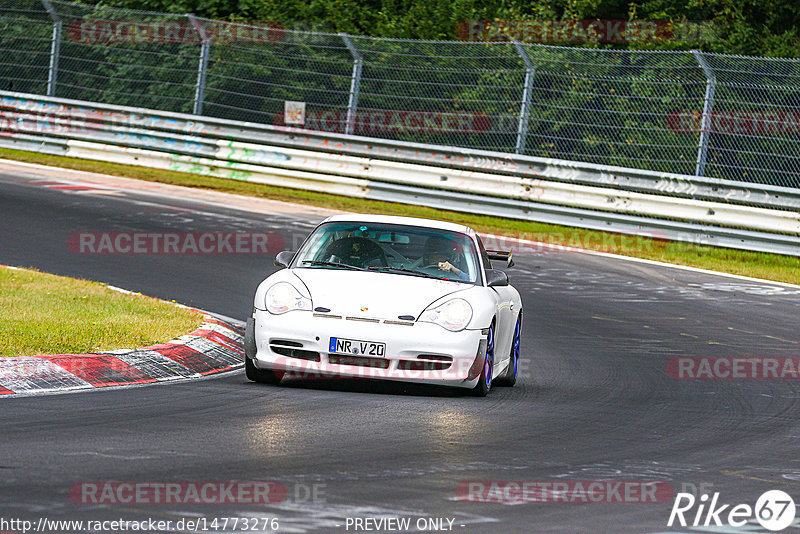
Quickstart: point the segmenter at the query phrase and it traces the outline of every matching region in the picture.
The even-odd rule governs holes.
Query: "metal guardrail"
[[[800,209],[800,189],[592,164],[580,162],[512,155],[506,153],[429,145],[272,126],[136,108],[10,92],[0,91],[0,103],[4,129],[21,133],[34,132],[76,139],[125,141],[125,145],[163,149],[160,139],[172,149],[180,136],[193,136],[189,143],[197,143],[197,137],[254,142],[270,145],[368,157],[498,174],[550,179],[579,184],[618,188],[624,190],[742,204],[780,209]],[[66,111],[63,106],[75,108]]]
[[[677,240],[800,256],[800,190],[785,188],[523,156],[306,131],[165,112],[5,92],[0,92],[0,146],[131,164],[399,202],[626,233],[646,233]]]

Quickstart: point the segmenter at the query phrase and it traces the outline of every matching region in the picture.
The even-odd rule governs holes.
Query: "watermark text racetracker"
[[[650,504],[670,502],[675,492],[671,484],[664,481],[577,480],[550,481],[508,480],[496,480],[492,481],[463,481],[456,488],[456,498],[460,501],[482,503],[507,504],[560,503],[568,504],[583,503],[632,504],[630,503]]]
[[[303,483],[286,484],[275,481],[203,481],[181,482],[146,481],[113,482],[103,481],[86,481],[71,485],[68,498],[77,505],[138,505],[215,505],[219,504],[264,505],[288,502],[294,504],[324,504],[327,498],[326,491],[327,485],[320,483],[307,484]]]
[[[202,43],[205,37],[209,42],[229,43],[274,43],[284,39],[284,31],[280,24],[273,21],[259,21],[244,23],[237,23],[221,21],[195,20],[139,20],[135,21],[105,20],[84,20],[72,22],[67,29],[67,35],[72,42],[86,44],[109,44]]]
[[[738,135],[773,136],[789,135],[794,136],[800,134],[800,109],[783,109],[715,110],[706,115],[700,109],[675,111],[667,116],[667,127],[675,133],[695,135],[705,128],[711,133]],[[705,119],[707,124],[703,125]]]
[[[547,253],[568,253],[589,250],[610,253],[617,253],[623,250],[628,251],[635,250],[643,252],[661,252],[669,246],[669,241],[661,234],[657,232],[641,232],[637,234],[624,234],[578,231],[565,230],[561,232],[551,232],[547,234],[530,234],[520,233],[513,235],[500,235],[480,234],[486,250],[511,250],[514,256]]]
[[[695,20],[676,21],[668,20],[515,20],[466,20],[457,24],[456,33],[458,39],[466,41],[513,41],[535,43],[563,43],[592,42],[609,43],[686,41],[697,42],[713,40],[716,35],[716,29],[711,21]]]
[[[284,239],[279,233],[271,232],[75,232],[68,237],[67,247],[70,252],[77,254],[276,254],[284,249]]]
[[[285,113],[277,114],[274,119],[274,125],[293,131],[309,130],[345,133],[349,120],[353,120],[354,134],[359,135],[375,135],[388,134],[392,135],[413,134],[492,133],[513,131],[517,126],[518,115],[499,115],[489,116],[482,112],[466,111],[454,111],[450,112],[377,109],[357,110],[353,116],[346,110],[308,110],[303,119],[302,127],[285,124]]]
[[[800,379],[800,357],[700,357],[679,357],[671,358],[667,363],[667,375],[674,379],[733,380],[753,379],[758,380],[773,380]]]

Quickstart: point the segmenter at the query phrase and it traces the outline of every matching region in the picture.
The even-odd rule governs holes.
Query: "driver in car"
[[[459,254],[459,245],[452,240],[447,238],[434,236],[429,238],[425,243],[421,260],[421,265],[426,266],[437,265],[440,270],[452,272],[457,277],[461,280],[467,281],[470,279],[469,274],[460,269],[453,264]]]

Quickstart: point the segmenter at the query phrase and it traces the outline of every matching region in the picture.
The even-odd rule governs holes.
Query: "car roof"
[[[470,236],[475,236],[475,231],[471,228],[461,224],[422,218],[386,215],[364,214],[341,214],[328,217],[322,222],[354,222],[377,223],[392,223],[396,224],[453,231],[466,234]]]

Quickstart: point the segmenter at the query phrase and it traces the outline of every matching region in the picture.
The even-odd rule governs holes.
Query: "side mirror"
[[[508,277],[505,272],[499,270],[491,269],[490,270],[486,270],[487,286],[491,287],[508,286],[509,282]]]
[[[278,253],[274,261],[275,266],[287,268],[290,263],[295,253],[295,251],[283,251]]]

